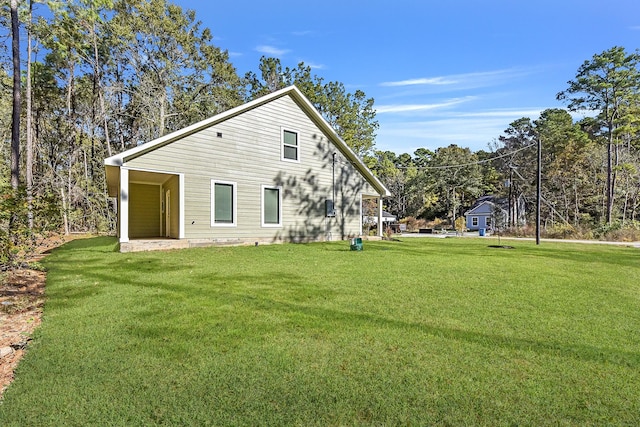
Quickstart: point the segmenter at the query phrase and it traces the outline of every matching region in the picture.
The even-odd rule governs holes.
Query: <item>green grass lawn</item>
[[[165,252],[120,254],[112,237],[71,241],[44,260],[49,271],[44,319],[0,407],[0,425],[303,425],[640,425],[640,250],[610,246],[514,242],[515,250],[489,248],[492,239],[409,239],[397,242],[364,242],[364,252],[350,252],[348,242],[248,247],[207,248]]]

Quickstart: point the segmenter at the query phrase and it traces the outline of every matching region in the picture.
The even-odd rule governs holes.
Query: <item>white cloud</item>
[[[466,102],[476,98],[474,97],[466,97],[464,98],[456,98],[448,100],[444,102],[431,104],[400,104],[382,105],[375,107],[377,113],[397,113],[415,111],[433,110],[438,109],[445,108]]]
[[[417,86],[446,86],[477,87],[488,86],[500,83],[504,83],[504,81],[527,75],[533,72],[522,69],[513,68],[513,69],[496,70],[492,71],[457,74],[446,76],[428,77],[380,83],[381,86],[390,87]]]
[[[318,64],[310,62],[303,61],[305,65],[310,67],[312,69],[324,69],[326,68],[324,64]]]
[[[313,31],[309,30],[305,30],[303,31],[295,31],[291,33],[292,35],[302,37],[300,36],[305,36],[312,35],[313,33]]]
[[[423,85],[447,85],[456,83],[456,81],[448,79],[444,77],[435,77],[433,78],[425,78],[411,79],[393,82],[385,82],[381,83],[381,86],[394,87],[402,86]]]
[[[273,46],[267,45],[258,45],[255,50],[261,53],[268,55],[276,56],[277,57],[282,56],[290,52],[290,50],[284,49],[280,49]]]
[[[466,112],[455,114],[455,117],[475,117],[498,118],[504,118],[515,117],[513,118],[528,117],[534,119],[538,118],[540,114],[545,108],[534,108],[532,109],[528,109],[508,110],[504,109],[498,110],[491,110],[470,112]]]
[[[489,143],[497,139],[508,127],[510,123],[522,117],[528,117],[535,121],[545,108],[515,108],[513,109],[502,109],[463,111],[430,111],[428,115],[417,117],[386,115],[380,115],[380,127],[377,133],[376,146],[380,149],[393,151],[397,153],[412,153],[418,148],[426,148],[434,150],[439,147],[455,144],[462,147],[469,147],[472,151],[489,150]],[[395,119],[402,117],[399,121]]]
[[[432,149],[453,144],[463,147],[469,147],[472,151],[487,150],[489,143],[502,134],[507,125],[504,119],[496,118],[444,118],[435,120],[413,121],[405,121],[390,123],[382,123],[377,135],[376,144],[380,149],[390,150],[399,153],[407,152],[412,153],[418,148],[425,148]]]

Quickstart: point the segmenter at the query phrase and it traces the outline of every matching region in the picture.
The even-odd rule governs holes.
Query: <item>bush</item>
[[[4,271],[27,266],[30,256],[34,254],[40,245],[51,233],[59,230],[59,224],[56,220],[55,202],[46,197],[34,198],[33,202],[34,224],[33,230],[29,227],[28,218],[28,205],[26,199],[26,193],[23,188],[16,192],[6,183],[0,185],[0,271]]]
[[[406,224],[407,228],[407,232],[413,232],[417,231],[421,228],[427,228],[427,221],[423,219],[418,219],[414,217],[410,216],[399,221],[400,223],[405,224]]]
[[[612,241],[630,242],[631,241],[640,241],[640,221],[629,221],[623,222],[619,221],[615,221],[610,224],[603,224],[595,230],[596,237],[603,240]]]
[[[29,242],[31,235],[27,222],[27,204],[22,191],[15,192],[9,185],[4,185],[0,187],[0,270],[5,271],[22,265],[20,253],[26,253],[25,249],[29,247]]]

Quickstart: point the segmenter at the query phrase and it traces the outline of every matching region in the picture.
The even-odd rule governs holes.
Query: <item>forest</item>
[[[520,235],[529,232],[536,210],[537,144],[542,146],[541,225],[546,236],[640,240],[640,53],[615,46],[578,64],[575,76],[567,76],[567,86],[558,88],[557,101],[566,108],[547,109],[537,118],[524,117],[506,125],[503,134],[488,142],[489,150],[475,152],[455,144],[432,151],[423,147],[410,154],[376,150],[377,121],[374,100],[360,90],[349,92],[340,81],[327,81],[303,63],[285,67],[278,58],[262,57],[254,70],[240,76],[224,47],[215,44],[211,31],[198,21],[195,11],[185,10],[167,0],[9,0],[2,8],[0,17],[4,43],[0,46],[0,139],[0,265],[15,264],[17,254],[32,246],[35,238],[46,233],[113,233],[115,229],[115,204],[106,194],[103,159],[294,83],[393,194],[385,202],[385,209],[400,218],[435,221],[452,225],[480,196],[489,195],[511,201],[523,200],[528,220],[522,224],[510,210],[507,228]]]

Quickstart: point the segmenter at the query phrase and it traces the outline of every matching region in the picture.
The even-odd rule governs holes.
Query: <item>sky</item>
[[[249,71],[258,72],[259,59],[262,55],[280,58],[282,65],[292,68],[302,61],[312,67],[312,72],[325,80],[342,82],[350,93],[361,90],[374,99],[379,125],[374,149],[412,154],[418,148],[434,149],[452,144],[472,149],[491,151],[491,146],[514,120],[525,116],[535,120],[546,108],[566,108],[555,96],[566,88],[582,63],[615,46],[623,46],[629,54],[640,47],[640,0],[395,0],[253,1],[171,0],[176,4],[196,12],[196,18],[214,34],[213,44],[229,53],[230,59],[240,76]]]

